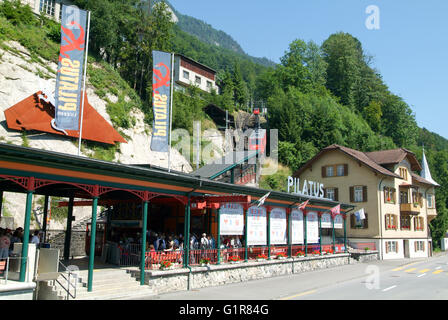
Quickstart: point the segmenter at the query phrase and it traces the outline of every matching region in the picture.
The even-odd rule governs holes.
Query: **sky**
[[[391,92],[403,98],[413,111],[418,125],[438,134],[448,139],[448,1],[443,0],[274,0],[169,0],[178,12],[197,18],[226,33],[236,40],[247,54],[257,57],[266,57],[278,63],[292,41],[301,39],[307,42],[311,40],[320,45],[332,34],[340,31],[349,33],[362,42],[364,51],[374,58],[372,66],[379,71]],[[369,6],[376,6],[375,11],[367,10]]]

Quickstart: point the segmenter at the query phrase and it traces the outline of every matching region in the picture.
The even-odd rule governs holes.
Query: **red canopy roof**
[[[8,128],[18,130],[33,130],[66,136],[64,133],[53,129],[51,125],[51,121],[54,117],[55,111],[54,107],[49,103],[47,103],[37,96],[43,92],[39,91],[28,97],[4,111]],[[84,111],[83,118],[83,128],[82,139],[111,144],[118,142],[128,143],[88,102],[87,95],[85,95]],[[79,131],[70,130],[66,130],[68,136],[78,138],[79,136]]]

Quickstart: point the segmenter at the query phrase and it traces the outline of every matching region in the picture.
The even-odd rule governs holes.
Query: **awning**
[[[44,101],[37,96],[42,93],[39,91],[21,101],[4,111],[8,129],[32,131],[33,130],[66,136],[63,132],[53,129],[51,125],[51,121],[54,117],[55,112],[54,108],[51,104]],[[128,143],[89,103],[86,94],[85,99],[83,118],[83,128],[82,139],[109,144],[114,144],[117,142]],[[79,136],[79,131],[70,130],[66,130],[68,136],[78,138]]]

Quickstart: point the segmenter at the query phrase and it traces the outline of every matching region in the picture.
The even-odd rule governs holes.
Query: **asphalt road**
[[[429,258],[378,261],[348,265],[293,275],[284,276],[233,284],[158,295],[144,298],[146,300],[224,300],[228,299],[235,300],[337,300],[341,299],[360,300],[392,300],[396,299],[417,300],[443,300],[448,299],[448,255],[444,254]]]

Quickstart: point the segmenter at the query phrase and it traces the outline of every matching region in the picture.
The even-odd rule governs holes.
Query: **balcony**
[[[417,215],[420,213],[421,209],[420,204],[416,202],[414,203],[401,203],[400,206],[400,213],[404,213],[408,214]]]

